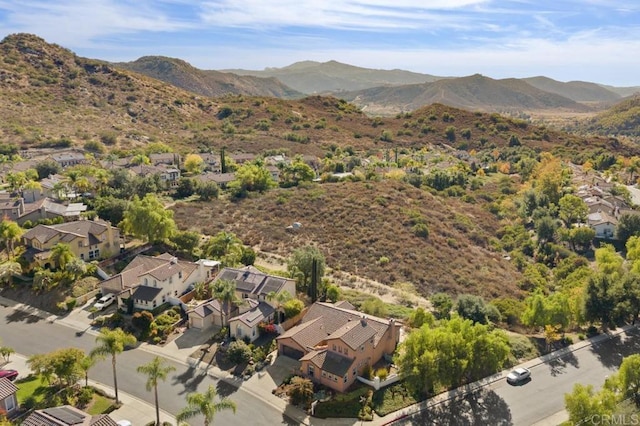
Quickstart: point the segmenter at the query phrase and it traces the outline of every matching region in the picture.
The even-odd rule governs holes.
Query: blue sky
[[[441,76],[462,76],[478,73],[494,78],[521,77],[544,75],[561,81],[580,80],[622,86],[640,86],[640,0],[253,0],[0,0],[0,37],[19,32],[33,33],[50,42],[59,44],[85,57],[115,61],[129,61],[145,55],[162,55],[180,58],[201,69],[210,69],[282,67],[301,60],[334,60],[364,67],[386,69],[398,68]]]

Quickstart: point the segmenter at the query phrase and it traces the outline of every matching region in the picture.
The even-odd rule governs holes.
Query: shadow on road
[[[480,391],[460,398],[455,398],[447,403],[439,404],[430,408],[426,409],[402,422],[403,425],[445,425],[450,426],[495,425],[513,425],[512,418],[509,408],[504,400],[493,391],[484,389]]]
[[[238,387],[234,385],[223,380],[219,380],[216,385],[216,390],[221,399],[229,396],[236,392],[238,389]]]
[[[550,368],[551,374],[554,377],[560,374],[564,374],[567,366],[571,366],[575,368],[580,368],[578,359],[573,352],[567,352],[566,354],[554,359],[547,362],[547,364]]]
[[[611,337],[609,339],[593,344],[590,349],[593,353],[597,355],[601,363],[606,367],[612,369],[619,367],[624,357],[640,352],[640,332],[636,329],[628,330],[626,338],[619,335]]]
[[[182,384],[184,387],[184,389],[178,393],[182,395],[189,393],[195,392],[200,384],[207,376],[206,372],[200,371],[193,367],[190,367],[182,373],[173,377],[173,384],[176,385]]]
[[[36,323],[43,320],[40,317],[21,310],[14,310],[11,314],[7,315],[6,318],[7,323],[17,322]]]

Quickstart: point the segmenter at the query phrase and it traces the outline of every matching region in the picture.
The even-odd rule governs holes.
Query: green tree
[[[76,384],[78,380],[82,377],[82,370],[80,364],[85,355],[83,350],[76,348],[65,348],[56,350],[46,354],[35,355],[29,358],[27,362],[29,366],[36,374],[40,374],[47,379],[50,383],[52,382],[62,387],[70,387]]]
[[[622,243],[626,243],[630,237],[640,235],[640,215],[626,213],[621,215],[618,219],[618,223],[616,229],[616,236]]]
[[[598,393],[595,392],[592,385],[585,386],[581,384],[575,384],[572,392],[565,395],[565,408],[569,415],[569,424],[577,426],[587,424],[593,419],[601,419],[603,416],[612,414],[616,406],[616,398],[614,393],[607,389],[603,389]]]
[[[0,238],[7,249],[8,256],[13,257],[15,243],[20,241],[20,239],[24,231],[17,223],[8,219],[3,219],[0,223]]]
[[[192,231],[178,231],[169,237],[169,239],[176,247],[179,250],[186,253],[193,254],[200,242],[201,235],[199,233]]]
[[[106,197],[100,197],[95,200],[94,208],[99,217],[109,221],[113,224],[119,224],[124,218],[124,214],[127,209],[129,203],[127,200],[118,198],[111,196]]]
[[[130,164],[134,166],[138,166],[149,165],[151,162],[148,156],[147,156],[143,154],[138,154],[134,156],[130,159]]]
[[[147,392],[148,391],[154,390],[154,397],[156,413],[156,426],[161,426],[160,417],[160,409],[158,395],[158,381],[165,381],[170,372],[175,371],[175,367],[164,365],[165,361],[161,357],[155,356],[152,361],[147,364],[137,367],[137,372],[147,376],[146,387]]]
[[[624,358],[620,366],[618,377],[618,382],[624,395],[633,399],[637,407],[640,406],[640,354],[634,354]]]
[[[565,226],[570,227],[575,223],[584,222],[589,212],[589,208],[581,198],[571,194],[565,194],[559,201],[559,217],[564,222]]]
[[[13,283],[13,276],[18,275],[22,273],[22,268],[20,263],[12,261],[7,261],[0,264],[0,282],[5,284],[12,285]]]
[[[197,190],[198,184],[196,180],[192,178],[185,177],[181,177],[178,182],[178,186],[176,188],[175,193],[175,197],[180,198],[186,198],[191,196],[195,194]]]
[[[296,376],[292,378],[287,394],[290,398],[292,404],[296,405],[300,405],[306,408],[309,406],[313,398],[314,393],[313,390],[313,383],[308,379]]]
[[[220,190],[216,182],[207,181],[203,182],[200,182],[197,186],[195,193],[199,196],[201,201],[207,201],[218,198]]]
[[[219,260],[223,266],[235,266],[241,263],[244,247],[241,240],[234,234],[226,231],[220,231],[206,242],[203,247],[203,253],[208,257]]]
[[[136,344],[137,340],[134,336],[118,328],[111,330],[107,328],[102,328],[96,339],[98,346],[91,351],[90,356],[95,357],[104,357],[111,356],[112,369],[113,373],[115,397],[116,403],[119,403],[118,392],[117,375],[116,362],[118,354],[122,353],[127,346],[132,346]]]
[[[96,358],[89,355],[86,355],[79,361],[78,365],[80,369],[84,375],[85,383],[85,387],[87,387],[88,386],[89,374],[90,369],[96,364],[97,360]]]
[[[8,184],[10,189],[15,192],[20,190],[27,184],[28,180],[24,172],[7,172],[5,179]]]
[[[45,160],[37,163],[35,166],[38,175],[38,179],[41,180],[53,175],[60,173],[62,169],[60,165],[56,161],[52,160]]]
[[[433,315],[429,312],[424,310],[422,307],[418,307],[411,313],[408,319],[408,325],[413,328],[419,328],[426,324],[431,328],[435,323],[435,319]]]
[[[434,310],[434,314],[437,319],[449,319],[451,311],[453,307],[453,301],[449,295],[445,293],[437,293],[430,297],[430,301],[432,305]]]
[[[51,250],[50,259],[56,266],[59,270],[64,270],[67,264],[71,262],[75,257],[69,245],[65,243],[57,243]]]
[[[188,154],[184,161],[184,166],[187,171],[192,174],[201,174],[204,166],[204,161],[200,155],[196,154]]]
[[[222,313],[223,308],[225,311],[227,322],[230,317],[232,304],[239,303],[242,301],[236,296],[236,286],[235,281],[223,279],[218,279],[211,284],[211,291],[212,297],[219,301],[221,306],[221,325],[224,325],[225,323]]]
[[[292,318],[299,314],[304,308],[304,304],[301,300],[292,298],[284,303],[282,306],[286,318]]]
[[[558,228],[558,224],[555,219],[549,216],[543,216],[536,220],[534,224],[539,245],[547,242],[554,241],[556,232]]]
[[[589,322],[600,321],[604,329],[607,328],[612,318],[612,314],[616,304],[615,296],[613,291],[614,287],[614,281],[612,275],[600,272],[590,277],[585,292],[585,306],[584,304],[585,317]]]
[[[482,297],[468,294],[463,294],[458,297],[456,308],[459,315],[463,318],[471,320],[475,323],[485,324],[488,322],[487,313],[487,308],[485,302]]]
[[[241,198],[246,196],[248,192],[264,192],[276,186],[276,183],[270,173],[262,164],[250,163],[240,166],[235,173],[235,180],[229,183],[227,187],[235,197]]]
[[[157,198],[155,194],[148,194],[141,200],[135,195],[125,212],[123,220],[120,225],[125,232],[153,243],[162,242],[173,234],[177,228],[173,218],[173,211],[164,208],[162,204]]]
[[[311,281],[314,259],[316,262],[316,282],[321,283],[325,270],[325,258],[321,251],[316,246],[306,246],[294,250],[287,263],[287,267],[291,277],[295,278],[300,291],[308,291]]]
[[[326,291],[326,295],[327,299],[335,303],[336,302],[341,299],[340,298],[341,294],[340,288],[336,285],[331,284],[327,287]]]
[[[310,182],[315,178],[315,171],[307,164],[302,161],[302,159],[295,159],[291,164],[282,166],[280,176],[281,186],[288,187],[297,186],[301,182],[305,181]]]
[[[576,227],[573,227],[566,232],[566,239],[569,243],[574,251],[580,250],[584,251],[588,250],[592,242],[595,237],[595,230],[589,227],[585,226],[580,226]]]
[[[275,291],[272,291],[267,294],[266,299],[270,301],[274,302],[275,306],[276,314],[276,324],[280,324],[280,310],[283,304],[287,302],[288,300],[292,299],[292,295],[285,291],[276,293]]]
[[[188,405],[177,414],[176,419],[179,423],[200,415],[204,417],[203,426],[212,426],[215,415],[219,412],[225,410],[232,410],[235,414],[236,410],[236,404],[227,398],[223,398],[216,402],[217,393],[214,385],[210,385],[205,393],[192,393],[188,394],[186,399]]]

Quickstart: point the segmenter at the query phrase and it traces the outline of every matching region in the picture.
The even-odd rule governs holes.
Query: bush
[[[308,379],[296,376],[291,379],[290,387],[288,391],[288,395],[292,404],[297,405],[301,405],[305,407],[308,407],[313,397],[313,383]]]
[[[388,374],[388,370],[385,368],[380,368],[376,370],[375,376],[376,376],[382,381],[383,381],[387,378]]]
[[[249,361],[252,355],[252,351],[247,344],[243,341],[233,341],[229,346],[227,352],[227,357],[229,361],[238,364]]]
[[[148,311],[143,311],[141,312],[135,312],[132,317],[131,321],[133,326],[139,330],[144,334],[148,334],[152,323],[153,323],[154,319],[153,315]]]
[[[362,375],[364,378],[369,380],[373,379],[373,370],[372,366],[367,364],[363,370]]]
[[[90,387],[83,387],[79,393],[78,394],[78,401],[77,401],[79,405],[84,407],[92,401],[94,393],[92,388]]]
[[[291,299],[284,303],[282,307],[284,311],[286,318],[290,318],[294,317],[300,313],[304,308],[304,303],[297,299]]]

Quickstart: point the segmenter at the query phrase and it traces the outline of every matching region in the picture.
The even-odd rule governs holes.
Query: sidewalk
[[[121,407],[111,412],[109,415],[114,421],[124,420],[128,420],[135,426],[143,426],[156,419],[155,406],[126,393],[119,391],[119,398],[121,403]],[[19,374],[18,379],[26,377],[32,373],[27,364],[27,357],[16,353],[11,355],[10,361],[2,367],[18,370]],[[114,392],[111,387],[95,381],[89,380],[90,385],[103,391],[108,395],[114,397]],[[160,420],[169,422],[175,425],[175,418],[162,410],[160,412]]]

